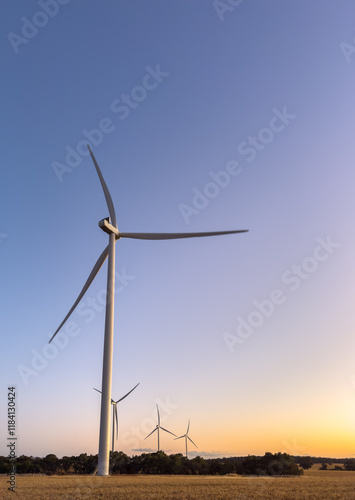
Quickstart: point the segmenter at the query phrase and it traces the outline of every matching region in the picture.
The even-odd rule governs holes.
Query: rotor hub
[[[100,220],[98,224],[101,229],[108,234],[114,234],[116,235],[116,239],[118,239],[120,238],[119,234],[120,234],[118,229],[111,224],[111,219],[112,218],[108,217],[101,220]]]

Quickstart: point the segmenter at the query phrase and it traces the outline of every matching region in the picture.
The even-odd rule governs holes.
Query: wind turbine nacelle
[[[111,219],[112,218],[108,217],[107,218],[100,220],[98,224],[101,229],[108,234],[111,234],[113,233],[117,236],[115,237],[119,237],[119,233],[118,229],[114,227],[111,223]]]

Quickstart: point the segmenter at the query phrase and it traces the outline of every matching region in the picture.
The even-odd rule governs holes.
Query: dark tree
[[[344,469],[347,471],[355,471],[355,459],[346,459],[344,463]]]
[[[313,459],[309,456],[305,457],[300,457],[297,461],[298,464],[305,470],[309,469],[312,467],[313,463]]]
[[[302,475],[303,472],[292,459],[290,455],[284,453],[280,453],[273,454],[268,452],[262,457],[248,456],[242,463],[245,475],[270,475],[274,476],[295,475]]]
[[[51,474],[55,474],[57,471],[59,463],[59,461],[56,455],[54,454],[49,454],[41,460],[42,464],[41,463],[44,472],[49,475]]]
[[[127,474],[129,471],[129,465],[130,459],[127,455],[122,452],[117,452],[115,451],[112,455],[112,473],[115,474]]]

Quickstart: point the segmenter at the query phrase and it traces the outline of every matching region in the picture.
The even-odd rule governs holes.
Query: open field
[[[76,476],[48,476],[16,477],[16,484],[17,498],[34,500],[61,499],[108,499],[136,500],[140,499],[149,500],[190,500],[194,499],[213,500],[282,499],[287,500],[327,500],[331,499],[348,500],[355,500],[355,472],[329,471],[319,471],[315,466],[302,477],[287,477],[281,478],[267,477],[263,478],[232,476],[139,476],[126,475],[110,477]],[[14,498],[13,493],[7,491],[7,477],[0,477],[0,498]]]

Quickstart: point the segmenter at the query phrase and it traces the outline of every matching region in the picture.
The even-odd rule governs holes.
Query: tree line
[[[192,459],[187,459],[183,454],[175,454],[167,455],[162,451],[153,453],[137,455],[130,457],[122,452],[114,452],[111,456],[111,474],[136,474],[219,475],[229,474],[274,476],[293,475],[303,475],[303,469],[309,468],[315,463],[330,464],[339,460],[331,459],[304,457],[292,457],[285,453],[266,453],[263,457],[250,455],[246,457],[238,457],[207,459],[198,456]],[[98,455],[88,455],[84,453],[77,456],[65,456],[59,459],[55,454],[50,454],[43,458],[22,455],[16,458],[16,474],[45,474],[49,475],[76,474],[91,474],[95,473],[98,461]],[[11,464],[9,457],[0,456],[0,474],[6,474],[10,472]],[[355,470],[355,459],[342,460],[344,468],[337,466],[335,470]]]

